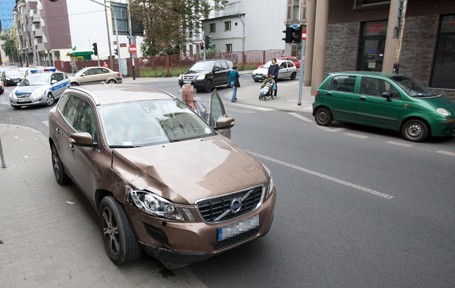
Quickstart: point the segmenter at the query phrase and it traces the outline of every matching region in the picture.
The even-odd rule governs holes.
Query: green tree
[[[192,40],[194,36],[198,36],[201,28],[201,19],[208,16],[212,8],[207,0],[131,0],[130,5],[131,13],[138,19],[142,19],[144,30],[144,40],[142,46],[143,54],[151,56],[179,54],[188,42]],[[227,0],[216,0],[214,8],[221,9]]]
[[[10,58],[10,62],[19,62],[18,55],[18,46],[17,44],[15,35],[16,35],[14,26],[11,28],[3,31],[0,37],[3,43],[2,48],[5,53],[5,55],[9,57]]]

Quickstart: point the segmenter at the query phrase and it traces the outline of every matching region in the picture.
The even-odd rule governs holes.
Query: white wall
[[[109,47],[104,6],[97,4],[88,0],[67,0],[68,14],[72,46],[76,47],[76,51],[88,51],[92,50],[92,43],[97,43],[98,52],[100,59],[106,59],[109,55]],[[113,27],[113,22],[111,19],[111,10],[107,8],[108,12],[108,17],[112,54],[114,54],[114,49],[118,47],[115,44],[116,38]],[[129,58],[128,45],[128,40],[127,36],[119,36],[119,44],[126,44],[126,48],[120,48],[120,58]],[[142,37],[136,37],[136,44],[138,51],[138,57],[142,56],[140,49],[140,45],[142,41]],[[97,59],[97,56],[92,56],[93,61]],[[101,3],[105,2],[102,0],[97,0]],[[125,2],[125,0],[119,1],[118,2]]]

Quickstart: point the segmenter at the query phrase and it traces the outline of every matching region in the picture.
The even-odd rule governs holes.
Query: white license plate
[[[31,100],[28,98],[19,98],[18,100],[17,98],[17,103],[21,103],[28,102]]]
[[[259,215],[256,215],[244,221],[223,227],[217,229],[217,240],[220,241],[224,240],[229,238],[243,233],[253,229],[259,226]]]

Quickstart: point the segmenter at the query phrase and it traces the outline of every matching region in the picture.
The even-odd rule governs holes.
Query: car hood
[[[262,68],[259,68],[253,71],[253,74],[260,74],[267,75],[268,71],[268,67],[266,68],[260,67]]]
[[[455,117],[455,102],[452,100],[442,96],[437,96],[433,97],[425,97],[417,98],[426,103],[427,103],[436,109],[439,108],[443,108],[449,111],[450,112],[452,117]]]
[[[26,94],[30,94],[37,89],[43,86],[47,86],[45,85],[38,85],[36,86],[19,86],[14,89],[14,94],[17,95]]]
[[[201,199],[233,192],[267,183],[269,177],[262,164],[231,141],[223,136],[219,135],[212,137],[154,146],[129,149],[115,149],[113,153],[113,169],[136,189],[146,189],[161,195],[175,203],[192,204]]]
[[[188,71],[182,74],[185,75],[194,75],[207,74],[212,72],[210,70],[196,71],[195,71],[192,70]]]

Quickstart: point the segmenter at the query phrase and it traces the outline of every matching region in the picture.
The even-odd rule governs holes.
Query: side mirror
[[[58,82],[57,80],[53,79],[52,81],[51,79],[51,84],[54,84]]]
[[[230,117],[220,117],[216,122],[215,130],[224,129],[232,128],[234,126],[235,120],[234,118]]]
[[[387,99],[387,101],[391,101],[391,100],[393,97],[392,93],[390,91],[386,91],[382,93],[382,97],[383,97]]]
[[[92,137],[89,133],[85,132],[77,132],[79,133],[74,133],[70,135],[70,142],[72,145],[84,147],[95,147],[96,145],[97,144],[93,142],[93,138]]]

